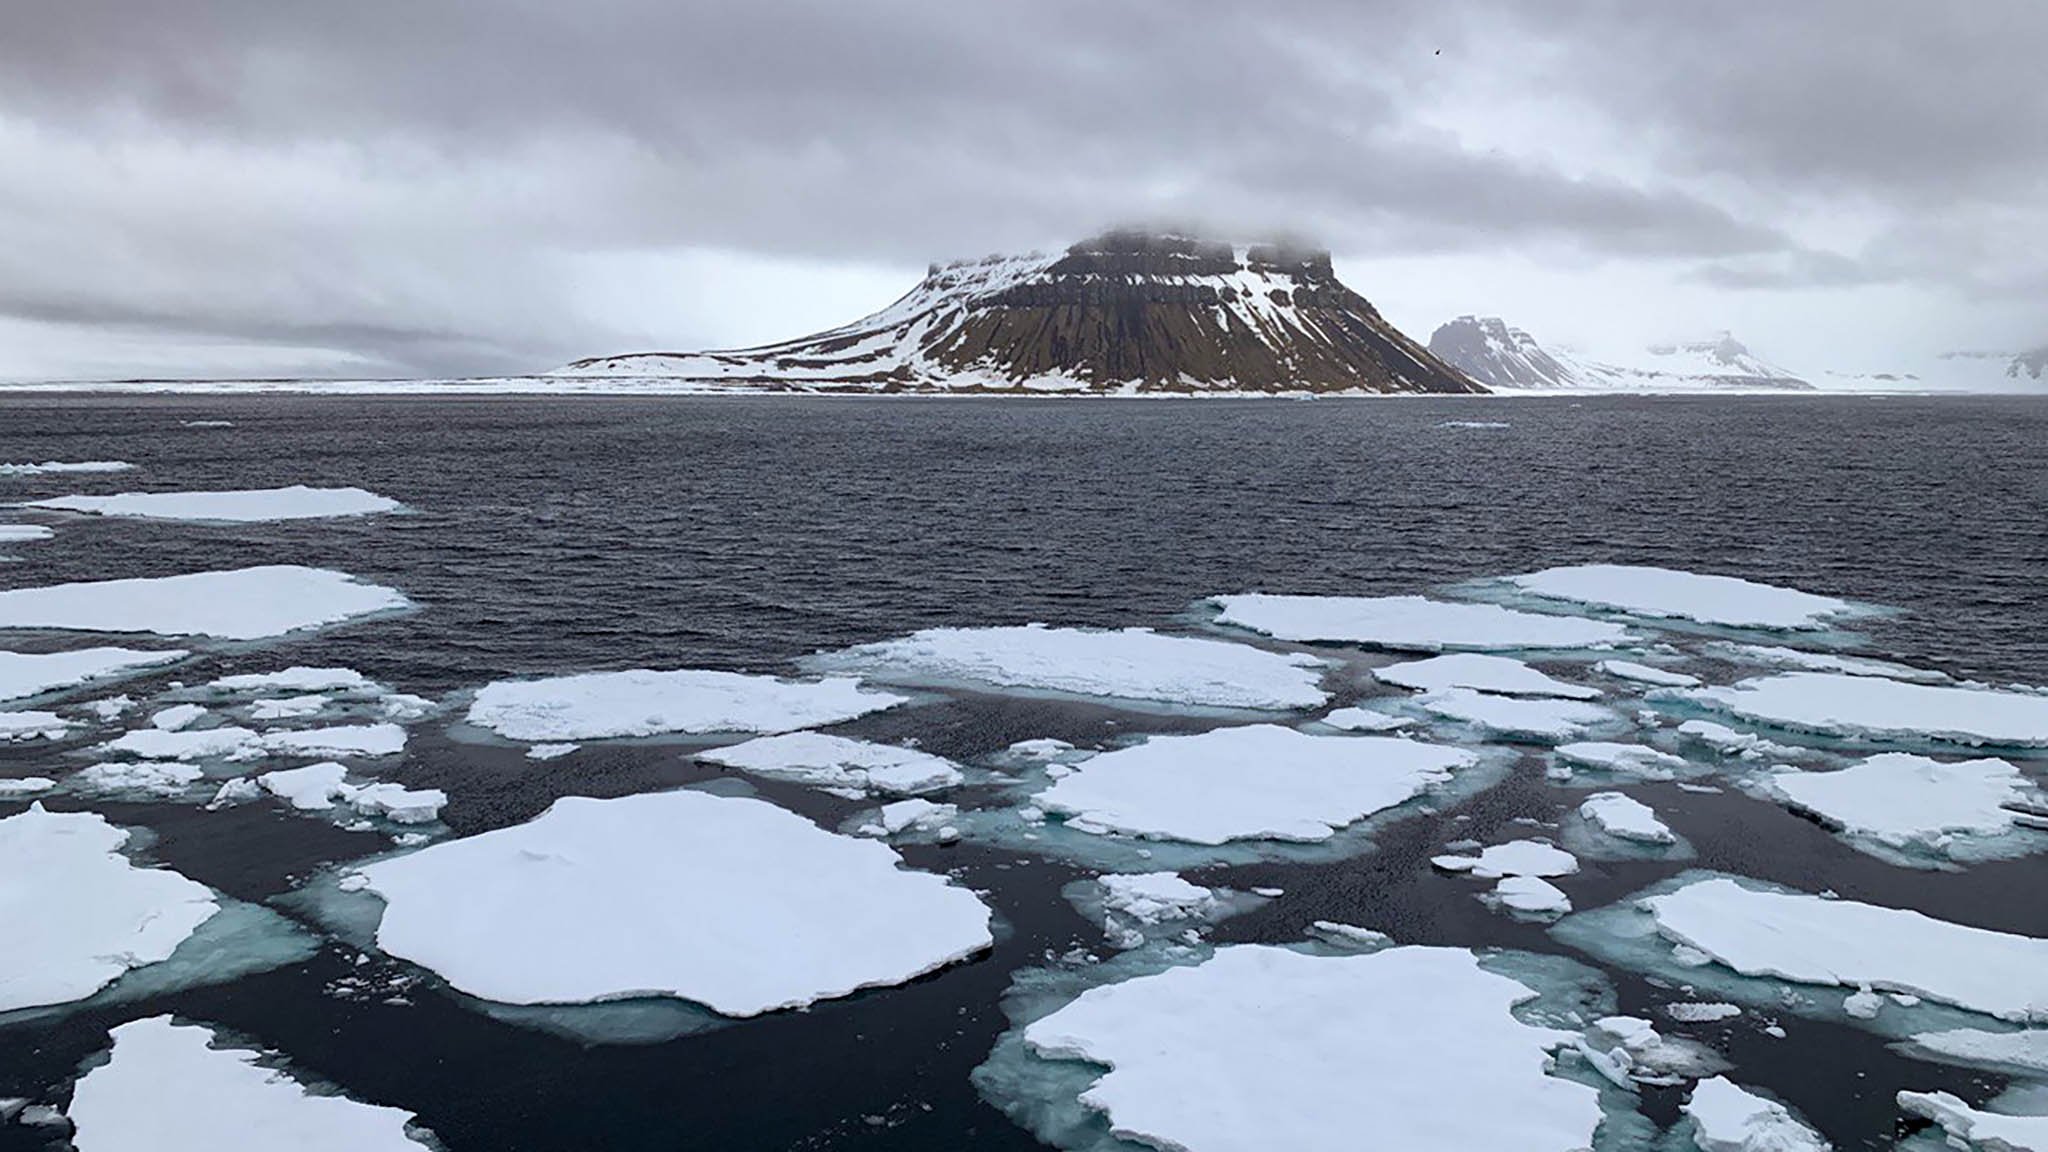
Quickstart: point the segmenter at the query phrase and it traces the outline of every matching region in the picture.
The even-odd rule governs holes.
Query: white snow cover
[[[361,673],[348,668],[321,668],[294,666],[277,672],[234,675],[219,678],[206,685],[210,689],[223,692],[254,692],[287,691],[297,693],[331,692],[376,689],[378,685]]]
[[[1086,1060],[1108,1068],[1079,1099],[1107,1117],[1112,1130],[1150,1146],[1193,1150],[1355,1152],[1366,1139],[1376,1148],[1557,1151],[1587,1147],[1603,1116],[1594,1088],[1547,1074],[1550,1051],[1574,1038],[1569,1033],[1522,1024],[1509,1010],[1535,994],[1520,982],[1482,970],[1471,952],[1451,948],[1400,947],[1364,954],[1318,957],[1264,944],[1222,948],[1202,963],[1094,988],[1024,1029],[1024,1043],[1045,1058]]]
[[[2040,1076],[2048,1076],[2048,1029],[2035,1028],[2011,1032],[1995,1032],[1977,1029],[1957,1029],[1915,1034],[1910,1041],[1910,1047],[1915,1053],[1966,1064],[2005,1066],[2026,1070]]]
[[[207,715],[207,709],[200,705],[188,703],[170,706],[153,713],[149,719],[150,724],[159,730],[176,732],[183,730],[199,719]]]
[[[1557,680],[1519,660],[1495,655],[1456,653],[1373,669],[1373,676],[1384,683],[1425,691],[1464,689],[1511,696],[1556,697],[1586,700],[1602,696],[1599,690]]]
[[[61,462],[51,461],[39,463],[0,463],[0,477],[11,476],[74,473],[106,473],[130,470],[136,467],[133,463],[121,461]]]
[[[843,721],[908,702],[900,695],[863,689],[855,678],[835,677],[806,682],[730,672],[689,669],[665,671],[637,670],[587,673],[532,680],[496,681],[478,691],[466,715],[469,722],[514,740],[554,742],[678,733],[754,732],[777,733]]]
[[[15,778],[0,778],[0,800],[12,800],[40,794],[55,788],[56,782],[51,778],[38,776]]]
[[[1701,1152],[1826,1152],[1830,1145],[1782,1104],[1747,1091],[1719,1075],[1698,1082],[1682,1111],[1696,1124],[1694,1139]]]
[[[760,738],[698,754],[698,759],[770,777],[818,786],[875,790],[899,794],[914,794],[958,784],[964,778],[956,765],[944,758],[912,749],[813,732],[798,732]]]
[[[1172,871],[1138,874],[1111,874],[1098,877],[1097,882],[1102,891],[1104,908],[1145,924],[1155,924],[1163,920],[1182,919],[1207,913],[1217,905],[1216,895],[1211,889],[1191,883]]]
[[[209,636],[229,640],[257,640],[336,623],[364,615],[409,607],[410,601],[393,589],[361,582],[342,572],[297,566],[277,565],[154,578],[119,579],[0,591],[0,627]]]
[[[102,496],[70,496],[27,502],[28,507],[121,517],[224,522],[257,522],[366,515],[401,510],[402,504],[359,488],[316,488],[296,485],[277,489],[227,491],[133,492]]]
[[[1325,664],[1311,655],[1276,653],[1228,641],[1163,635],[1141,627],[1112,631],[1033,625],[1005,627],[928,629],[905,637],[852,648],[825,658],[827,664],[883,678],[964,681],[995,686],[1188,705],[1261,709],[1293,709],[1320,706],[1328,697],[1318,686]]]
[[[400,726],[389,722],[360,725],[345,725],[299,730],[269,732],[262,737],[262,745],[269,752],[288,755],[360,756],[371,757],[393,755],[402,751],[406,742],[406,731]]]
[[[1951,1093],[1940,1091],[1925,1093],[1901,1090],[1895,1097],[1899,1107],[1909,1113],[1934,1121],[1946,1133],[1950,1147],[1981,1149],[1985,1152],[2048,1152],[2048,1115],[2011,1115],[1976,1109]]]
[[[1736,578],[1644,566],[1594,564],[1552,568],[1508,578],[1516,586],[1535,595],[1620,611],[1643,617],[1681,619],[1728,627],[1775,629],[1810,629],[1824,626],[1828,619],[1853,610],[1847,601]]]
[[[1675,842],[1675,836],[1648,805],[1619,792],[1601,792],[1589,796],[1580,804],[1579,815],[1609,835],[1627,840],[1650,844],[1670,844]]]
[[[1571,902],[1565,893],[1544,879],[1532,876],[1507,876],[1500,879],[1491,893],[1492,898],[1500,904],[1516,912],[1548,916],[1564,915],[1572,910]]]
[[[189,654],[182,650],[149,651],[110,647],[97,647],[70,651],[41,654],[0,651],[0,701],[24,698],[179,660]]]
[[[1818,772],[1781,768],[1764,777],[1764,788],[1790,805],[1822,817],[1849,833],[1894,846],[1917,844],[1940,848],[1954,832],[1991,837],[2014,828],[2014,813],[2000,806],[2007,802],[2036,798],[2025,776],[2007,761],[1987,758],[1947,764],[1922,756],[1887,752],[1841,770]]]
[[[519,1004],[585,1002],[632,995],[673,995],[731,1016],[748,1016],[913,979],[990,946],[989,911],[974,894],[931,874],[902,869],[899,855],[881,842],[836,835],[767,802],[685,790],[601,800],[565,796],[531,822],[439,844],[362,868],[368,887],[387,902],[376,940],[384,951],[431,968],[458,989],[481,998]]]
[[[1684,759],[1648,746],[1613,742],[1591,741],[1569,743],[1558,746],[1554,751],[1558,757],[1574,765],[1649,779],[1668,779],[1689,766]]]
[[[1666,938],[1690,946],[1742,975],[1775,977],[1802,983],[1896,991],[2015,1021],[2048,1021],[2048,941],[1951,923],[1913,911],[1803,894],[1752,890],[1727,877],[1711,877],[1641,901]]]
[[[1371,732],[1390,731],[1412,726],[1415,722],[1412,718],[1396,716],[1374,709],[1360,706],[1354,706],[1334,710],[1320,719],[1321,723],[1344,730]]]
[[[0,524],[0,544],[33,542],[48,539],[54,536],[54,531],[46,526],[30,524],[8,524]]]
[[[1033,798],[1039,809],[1067,814],[1067,826],[1086,832],[1115,833],[1212,845],[1245,838],[1309,842],[1325,840],[1339,828],[1406,801],[1475,759],[1470,752],[1397,738],[1361,736],[1314,736],[1276,725],[1248,725],[1189,735],[1155,736],[1138,745],[1103,753],[1083,762]]]
[[[1496,879],[1513,876],[1550,877],[1574,874],[1579,870],[1578,860],[1568,852],[1548,844],[1532,840],[1518,840],[1487,847],[1477,856],[1441,855],[1431,858],[1434,865],[1448,871],[1463,872],[1482,879]]]
[[[1252,594],[1213,597],[1210,602],[1220,607],[1219,621],[1289,641],[1354,643],[1390,649],[1431,652],[1465,650],[1568,649],[1611,646],[1629,638],[1625,627],[1608,622],[1524,612],[1488,604],[1445,603],[1418,596],[1367,597]]]
[[[1614,714],[1603,707],[1580,701],[1545,699],[1521,699],[1488,695],[1465,689],[1454,689],[1422,696],[1416,702],[1425,710],[1442,717],[1508,735],[1518,735],[1550,740],[1566,740],[1584,733],[1588,727],[1616,719]]]
[[[1627,660],[1609,659],[1597,662],[1595,666],[1597,671],[1625,680],[1665,687],[1697,687],[1701,682],[1696,676]]]
[[[1686,698],[1753,721],[1837,736],[1890,738],[1916,737],[1965,743],[2007,746],[2048,746],[2048,695],[2004,692],[1981,688],[1907,683],[1881,678],[1822,672],[1790,672],[1688,692]]]
[[[10,927],[0,934],[0,1012],[84,999],[130,969],[165,959],[219,907],[209,889],[169,869],[139,868],[118,852],[130,835],[91,812],[52,813],[35,802],[27,811],[0,820],[0,923]]]
[[[146,793],[154,796],[175,797],[202,778],[203,772],[195,766],[179,763],[145,762],[140,763],[104,762],[88,766],[74,775],[72,782],[78,787],[91,792],[114,793]]]
[[[205,1026],[177,1024],[167,1015],[133,1021],[113,1028],[111,1059],[87,1072],[76,1084],[68,1115],[76,1129],[73,1142],[79,1152],[198,1152],[220,1149],[290,1149],[294,1152],[423,1152],[429,1146],[408,1136],[405,1128],[415,1114],[400,1109],[364,1104],[342,1096],[308,1091],[285,1073],[258,1063],[261,1052],[214,1046],[216,1036]]]
[[[1719,649],[1739,658],[1815,671],[1836,672],[1852,675],[1872,676],[1925,683],[1942,683],[1951,680],[1946,674],[1881,660],[1828,653],[1809,652],[1786,647],[1739,644],[1725,644]]]
[[[0,743],[40,738],[49,739],[62,739],[69,731],[72,724],[56,714],[48,711],[0,711]]]

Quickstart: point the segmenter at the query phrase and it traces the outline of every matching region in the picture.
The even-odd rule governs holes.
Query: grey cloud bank
[[[1539,333],[1597,345],[1729,327],[1784,359],[1850,356],[1861,371],[1954,348],[2033,348],[2048,332],[2048,95],[2028,54],[2048,37],[2048,10],[2034,4],[1822,4],[1706,10],[1639,4],[1149,4],[670,3],[347,4],[85,0],[14,15],[0,44],[0,376],[441,375],[529,371],[607,351],[740,345],[834,324],[887,302],[931,259],[1061,245],[1122,220],[1174,219],[1233,234],[1301,233],[1336,249],[1344,276],[1414,335],[1462,311],[1497,311]]]

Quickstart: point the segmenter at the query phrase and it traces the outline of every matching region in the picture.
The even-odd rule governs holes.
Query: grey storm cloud
[[[2048,163],[2048,97],[2028,53],[2048,39],[2048,8],[2023,3],[1743,5],[1129,2],[947,3],[356,0],[65,0],[11,13],[0,41],[0,316],[89,334],[97,327],[335,351],[359,371],[434,374],[532,369],[636,339],[582,299],[592,269],[635,253],[704,248],[794,260],[913,268],[935,258],[1059,244],[1111,223],[1166,218],[1236,233],[1290,231],[1363,256],[1532,251],[1566,259],[1673,263],[1696,282],[1732,291],[1904,281],[1996,292],[2038,291],[2045,256],[2016,256],[2009,231],[2039,228]],[[1511,148],[1466,131],[1476,106],[1534,126]],[[1865,225],[1843,237],[1809,226],[1837,207]]]

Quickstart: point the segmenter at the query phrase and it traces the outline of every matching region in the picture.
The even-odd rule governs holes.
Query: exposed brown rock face
[[[728,353],[639,355],[578,361],[571,373],[694,377],[749,387],[882,391],[1269,392],[1480,392],[1485,390],[1389,325],[1368,302],[1336,279],[1326,251],[1278,245],[1233,246],[1183,236],[1124,231],[1081,242],[1058,256],[1000,257],[933,267],[923,282],[883,312],[843,328],[787,343]]]

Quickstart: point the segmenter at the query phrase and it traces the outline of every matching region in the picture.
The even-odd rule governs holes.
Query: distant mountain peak
[[[1428,347],[1441,359],[1488,387],[1507,389],[1543,389],[1669,391],[1724,389],[1809,389],[1809,383],[1761,358],[1725,330],[1701,340],[1665,342],[1649,346],[1641,364],[1621,365],[1589,359],[1557,347],[1546,347],[1525,331],[1509,326],[1499,318],[1466,315],[1437,328]]]
[[[1292,242],[1232,244],[1172,231],[1117,229],[1080,242],[1057,254],[1002,255],[931,265],[924,280],[891,305],[860,321],[801,339],[749,349],[691,354],[659,353],[593,358],[574,362],[563,373],[692,380],[739,389],[867,391],[1195,392],[1256,391],[1478,392],[1484,390],[1387,323],[1367,300],[1337,280],[1327,250]]]

